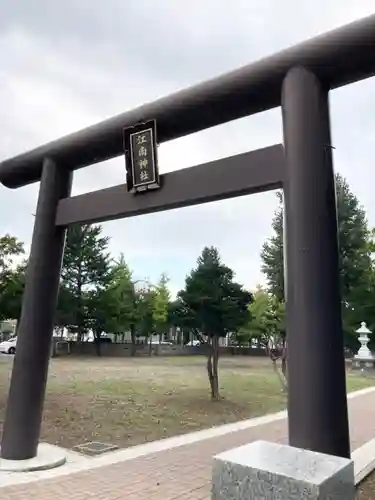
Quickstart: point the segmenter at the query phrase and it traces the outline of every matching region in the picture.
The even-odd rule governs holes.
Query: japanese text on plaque
[[[151,128],[132,134],[131,135],[131,158],[133,173],[133,177],[134,187],[147,185],[156,182],[155,165],[155,161],[152,130]]]

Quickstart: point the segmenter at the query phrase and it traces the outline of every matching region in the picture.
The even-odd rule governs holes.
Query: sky
[[[257,3],[246,0],[134,0],[66,0],[62,2],[47,0],[2,0],[0,29],[0,161],[160,97],[249,63],[304,40],[375,12],[373,0],[317,0],[313,2],[300,2],[296,0],[263,0]],[[250,289],[265,281],[261,269],[260,252],[265,239],[271,235],[272,216],[277,205],[276,194],[271,192],[187,208],[105,223],[102,230],[110,237],[110,250],[115,257],[122,252],[137,278],[156,282],[163,271],[168,274],[173,296],[184,284],[185,276],[193,267],[204,246],[217,246],[224,262],[235,270],[237,280]],[[375,201],[371,195],[375,179],[372,143],[375,136],[375,82],[370,79],[332,92],[330,97],[335,169],[344,175],[366,211],[370,225],[375,225]],[[167,172],[282,142],[281,112],[279,108],[162,144],[159,149],[160,173]],[[0,234],[10,233],[30,245],[38,190],[38,184],[15,190],[0,186]],[[124,157],[76,171],[74,176],[73,195],[124,183]]]

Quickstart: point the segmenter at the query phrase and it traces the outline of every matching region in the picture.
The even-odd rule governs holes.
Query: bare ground
[[[357,500],[374,500],[375,498],[375,472],[374,472],[368,476],[363,482],[358,485],[357,490]]]
[[[209,397],[208,383],[204,357],[155,358],[114,358],[62,358],[52,360],[46,399],[42,433],[42,440],[69,448],[87,441],[96,440],[112,443],[124,447],[260,415],[285,408],[286,398],[281,391],[280,384],[267,359],[236,357],[220,359],[220,384],[223,401],[213,403]],[[11,367],[11,359],[0,359],[0,424],[2,427]],[[348,378],[349,389],[353,390],[372,385],[375,379],[349,373]]]

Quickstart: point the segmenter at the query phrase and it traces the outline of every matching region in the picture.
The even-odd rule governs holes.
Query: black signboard
[[[159,174],[157,160],[156,125],[155,119],[148,122],[138,124],[133,127],[124,130],[124,136],[125,156],[127,176],[127,187],[129,192],[143,192],[152,189],[160,188]]]

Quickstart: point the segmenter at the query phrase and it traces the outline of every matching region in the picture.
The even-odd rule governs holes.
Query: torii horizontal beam
[[[285,172],[285,158],[283,146],[280,144],[272,146],[168,173],[161,176],[162,189],[148,192],[146,196],[141,194],[135,195],[127,192],[126,184],[116,186],[60,200],[57,211],[56,222],[57,226],[66,226],[76,223],[94,223],[184,207],[282,188]]]

